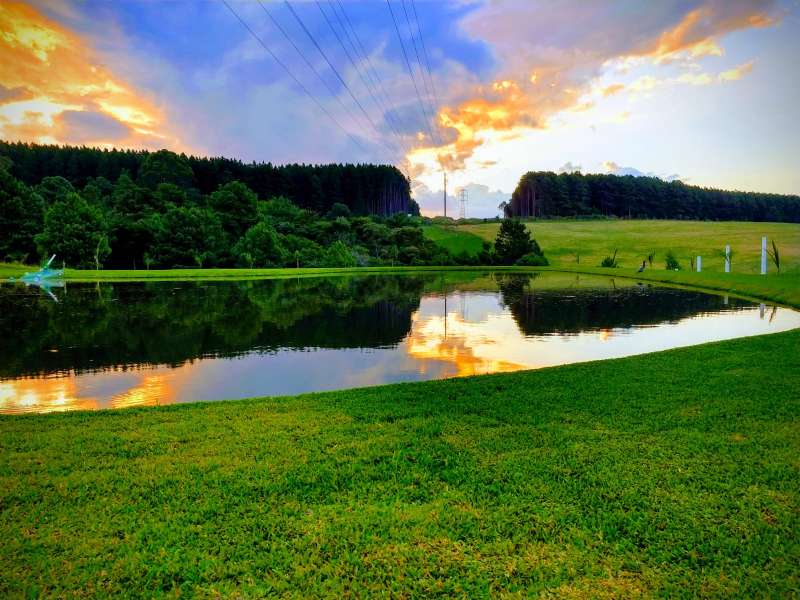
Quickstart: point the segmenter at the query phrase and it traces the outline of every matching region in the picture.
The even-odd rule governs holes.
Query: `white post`
[[[762,237],[761,254],[761,274],[764,275],[767,273],[767,236]]]
[[[730,273],[730,245],[726,245],[725,250],[725,257],[724,272],[726,273]]]
[[[763,321],[765,314],[765,304],[761,303],[760,305],[759,303],[759,311],[760,319],[762,319]]]
[[[701,256],[698,255],[697,258],[697,263],[696,261],[697,269],[696,267],[697,272],[701,272],[702,264],[702,260]]]

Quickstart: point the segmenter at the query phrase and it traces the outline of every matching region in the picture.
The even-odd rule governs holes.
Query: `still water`
[[[630,280],[560,274],[505,274],[486,272],[389,276],[385,275],[223,282],[173,282],[74,284],[48,290],[16,284],[0,284],[0,413],[15,413],[123,407],[287,394],[526,369],[630,355],[717,340],[800,328],[800,312],[686,290],[640,284]]]

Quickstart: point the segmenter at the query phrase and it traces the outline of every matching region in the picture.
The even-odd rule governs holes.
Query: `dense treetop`
[[[800,196],[712,189],[689,185],[679,181],[667,182],[655,177],[643,177],[572,173],[529,172],[522,176],[505,210],[507,216],[524,217],[564,217],[590,215],[629,218],[762,221],[800,222]]]
[[[144,187],[153,190],[161,183],[172,183],[184,189],[191,189],[202,195],[213,193],[222,185],[234,181],[242,182],[260,198],[285,197],[301,207],[325,213],[335,203],[345,204],[354,214],[371,214],[418,213],[418,209],[411,199],[408,180],[396,167],[386,165],[352,164],[308,165],[303,164],[275,165],[268,163],[245,163],[238,160],[218,157],[210,158],[180,155],[164,150],[156,152],[17,143],[0,141],[0,154],[11,161],[11,174],[29,186],[38,184],[47,177],[62,177],[80,189],[98,177],[114,182],[124,173]]]

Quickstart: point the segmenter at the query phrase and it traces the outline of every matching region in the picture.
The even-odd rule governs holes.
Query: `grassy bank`
[[[268,593],[311,595],[489,596],[505,592],[556,597],[710,596],[715,597],[789,597],[798,590],[800,487],[798,483],[800,331],[622,359],[527,372],[285,398],[122,411],[0,419],[0,592],[3,596],[173,594],[261,596]]]
[[[800,307],[800,273],[772,274],[765,276],[737,273],[727,274],[708,270],[700,273],[684,271],[675,272],[662,269],[649,269],[641,274],[630,268],[607,269],[583,265],[568,265],[546,268],[510,267],[392,267],[301,269],[185,269],[134,271],[101,270],[93,271],[67,270],[65,277],[68,281],[81,282],[107,281],[111,282],[132,281],[167,281],[171,280],[281,278],[312,277],[331,275],[360,275],[386,273],[396,273],[440,272],[447,273],[497,271],[521,272],[532,271],[555,271],[594,274],[701,288],[750,298],[776,302],[790,306]],[[0,264],[0,280],[19,276],[31,267]]]
[[[732,267],[735,273],[759,273],[761,237],[766,234],[770,240],[775,240],[785,263],[785,271],[800,273],[800,224],[773,223],[633,220],[565,220],[528,222],[528,226],[554,266],[597,266],[604,257],[618,250],[618,259],[623,266],[630,268],[638,266],[648,253],[655,250],[657,267],[663,268],[665,254],[669,249],[674,252],[685,269],[690,267],[690,258],[702,255],[704,270],[723,271],[722,249],[729,243],[733,251]],[[481,249],[474,239],[493,241],[499,228],[499,223],[488,223],[446,227],[437,225],[424,228],[424,232],[432,239],[443,238],[450,247],[474,248],[475,253]]]

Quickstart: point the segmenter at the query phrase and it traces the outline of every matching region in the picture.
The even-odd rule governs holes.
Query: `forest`
[[[319,167],[294,166],[275,168],[265,164],[249,167],[224,159],[194,159],[164,150],[154,153],[4,144],[0,156],[0,260],[33,263],[50,254],[58,255],[57,264],[77,268],[106,268],[137,269],[186,267],[340,267],[375,265],[451,264],[453,260],[446,251],[424,238],[419,218],[407,213],[415,208],[408,197],[408,182],[394,167],[338,165]],[[241,175],[250,182],[261,181],[261,190],[278,181],[295,200],[276,192],[257,192],[246,183],[235,178]],[[312,181],[312,190],[305,195],[303,182]]]
[[[800,196],[712,189],[689,185],[677,180],[668,182],[656,177],[642,177],[595,174],[539,172],[529,172],[522,176],[509,203],[503,208],[507,217],[554,217],[598,216],[637,219],[676,219],[699,220],[800,222]]]
[[[47,177],[61,176],[79,189],[100,178],[114,182],[123,174],[151,189],[161,182],[173,183],[186,190],[189,195],[210,195],[222,185],[236,181],[243,183],[260,198],[285,197],[300,207],[322,213],[329,211],[334,204],[344,204],[356,215],[374,214],[386,216],[397,213],[419,214],[419,209],[410,197],[409,182],[397,168],[386,165],[354,164],[304,165],[293,164],[277,166],[267,163],[245,163],[238,160],[218,157],[210,158],[179,155],[163,149],[157,152],[32,144],[18,142],[12,143],[0,140],[0,155],[11,160],[11,175],[30,186],[36,185]]]

